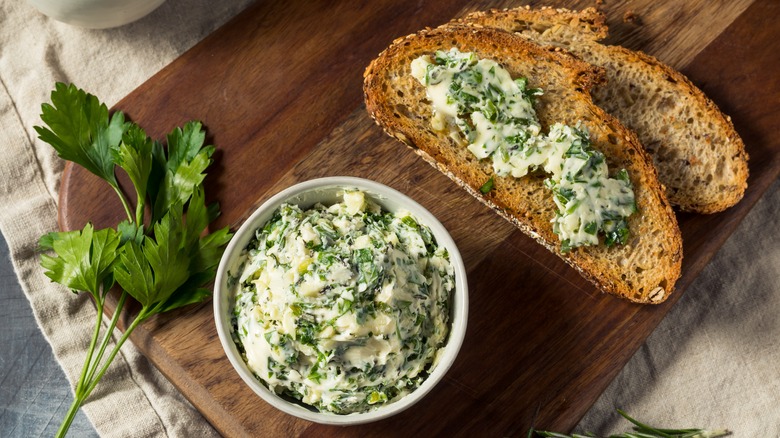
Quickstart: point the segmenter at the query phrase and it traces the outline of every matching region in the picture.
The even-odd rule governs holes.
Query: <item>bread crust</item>
[[[496,9],[485,11],[476,11],[453,21],[456,23],[468,25],[472,24],[499,28],[521,34],[556,34],[562,31],[571,32],[569,38],[576,40],[599,41],[608,36],[608,28],[604,14],[592,7],[587,8],[577,11],[564,8],[554,8],[550,7],[532,8],[528,5],[516,8]]]
[[[607,35],[606,18],[592,7],[579,12],[563,9],[521,7],[512,9],[484,11],[470,14],[457,22],[497,28],[517,33],[537,43],[562,47],[592,64],[604,68],[606,81],[593,89],[593,101],[636,133],[641,143],[651,156],[670,202],[681,210],[699,213],[716,213],[735,205],[743,196],[747,186],[748,170],[748,154],[729,117],[723,114],[714,103],[683,74],[645,53],[599,43]]]
[[[401,141],[476,197],[560,257],[603,291],[639,303],[660,303],[669,297],[680,274],[682,258],[682,242],[676,219],[657,179],[656,171],[634,134],[592,102],[589,91],[605,77],[603,71],[557,48],[541,46],[510,32],[450,23],[437,29],[428,29],[396,40],[369,65],[364,75],[364,92],[367,111],[387,133]],[[491,165],[486,161],[479,161],[463,147],[458,145],[444,133],[434,131],[431,126],[431,105],[426,100],[425,88],[411,76],[410,62],[419,56],[452,47],[500,62],[514,77],[527,76],[530,87],[541,88],[545,93],[537,98],[536,111],[544,131],[555,122],[574,125],[580,122],[589,130],[593,147],[605,154],[611,171],[628,170],[634,188],[638,211],[629,218],[630,237],[627,245],[579,247],[566,254],[561,253],[559,240],[551,229],[555,208],[550,191],[544,187],[544,174],[538,173],[519,178],[494,176]],[[493,175],[494,189],[483,195],[479,189]]]

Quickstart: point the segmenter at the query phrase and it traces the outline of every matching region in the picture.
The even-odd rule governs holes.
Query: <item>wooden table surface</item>
[[[152,319],[135,331],[131,339],[221,433],[227,436],[523,436],[530,425],[566,432],[572,428],[635,352],[780,172],[780,142],[775,134],[780,98],[780,3],[769,1],[710,1],[606,0],[599,6],[607,15],[611,33],[608,42],[644,51],[683,71],[732,117],[751,157],[749,189],[738,206],[717,215],[677,214],[684,240],[683,274],[671,299],[659,306],[637,306],[600,293],[564,263],[475,200],[401,144],[383,134],[362,107],[362,74],[369,61],[395,38],[475,10],[518,5],[522,3],[466,0],[331,2],[258,2],[147,81],[115,106],[157,138],[187,120],[201,119],[218,151],[207,181],[207,192],[224,210],[216,225],[237,228],[255,207],[278,191],[298,181],[329,175],[354,175],[377,180],[410,195],[437,216],[454,237],[467,265],[470,294],[469,328],[458,360],[435,390],[413,408],[393,418],[371,424],[347,428],[318,425],[283,414],[265,403],[244,385],[227,360],[218,341],[210,302]],[[76,166],[67,168],[62,182],[59,223],[63,229],[81,228],[89,218],[98,226],[114,225],[123,211],[103,183]],[[581,8],[594,5],[593,1],[531,1],[535,5]],[[623,20],[630,11],[637,20]]]

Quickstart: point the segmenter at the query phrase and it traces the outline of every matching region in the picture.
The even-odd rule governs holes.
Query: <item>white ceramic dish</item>
[[[326,424],[345,425],[366,423],[389,417],[414,405],[440,381],[454,361],[462,344],[466,329],[468,308],[468,292],[465,269],[461,256],[452,238],[443,226],[430,212],[407,196],[382,184],[365,179],[350,177],[328,177],[299,183],[275,195],[259,207],[241,226],[226,249],[217,271],[213,300],[215,321],[221,343],[230,362],[246,384],[264,400],[284,412],[306,420]],[[455,275],[456,286],[452,298],[450,334],[444,351],[437,366],[423,384],[413,392],[399,400],[369,412],[344,415],[318,412],[279,397],[256,379],[244,361],[231,337],[231,316],[233,291],[227,287],[228,271],[237,272],[241,253],[253,238],[255,230],[270,220],[274,211],[283,203],[291,203],[307,208],[319,202],[327,205],[341,201],[340,192],[345,188],[360,189],[384,209],[391,212],[405,209],[430,228],[438,244],[448,250]]]
[[[72,25],[86,28],[101,29],[116,27],[130,23],[144,17],[162,4],[165,0],[27,0],[29,4],[35,7],[42,13],[56,20]]]

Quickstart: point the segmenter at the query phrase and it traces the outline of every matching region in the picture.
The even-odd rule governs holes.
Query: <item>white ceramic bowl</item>
[[[161,5],[165,0],[26,0],[42,13],[54,19],[71,25],[88,28],[100,29],[116,27],[135,21],[147,15]]]
[[[215,284],[213,305],[216,327],[223,347],[230,362],[247,385],[264,400],[284,412],[317,423],[341,425],[358,424],[379,420],[401,412],[416,403],[440,381],[454,361],[461,346],[466,331],[468,304],[468,293],[465,269],[461,256],[452,238],[440,222],[422,206],[403,194],[382,184],[365,179],[350,177],[328,177],[299,183],[275,195],[259,207],[241,226],[226,249],[218,268]],[[253,238],[255,230],[263,226],[272,216],[274,211],[283,203],[296,204],[303,208],[308,208],[319,202],[328,205],[341,201],[340,193],[344,188],[359,189],[385,210],[392,212],[404,209],[412,213],[420,223],[429,227],[439,245],[447,249],[455,274],[455,288],[452,299],[449,338],[438,364],[421,386],[411,393],[399,400],[369,412],[343,415],[313,411],[299,404],[288,401],[278,396],[257,380],[243,360],[231,336],[231,319],[233,291],[227,287],[228,271],[237,272],[243,250]]]

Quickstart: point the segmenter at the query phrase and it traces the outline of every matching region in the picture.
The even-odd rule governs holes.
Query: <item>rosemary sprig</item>
[[[653,427],[638,421],[630,416],[622,410],[617,409],[618,413],[634,425],[633,432],[626,432],[616,435],[611,435],[607,438],[715,438],[730,435],[730,431],[725,429],[711,430],[698,428],[676,429],[669,429]],[[535,430],[533,427],[528,430],[527,438],[541,437],[560,438],[597,438],[596,434],[590,433],[579,434],[575,433],[569,435],[555,432]]]

